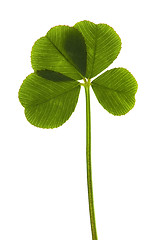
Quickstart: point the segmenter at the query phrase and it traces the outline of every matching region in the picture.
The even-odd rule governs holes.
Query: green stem
[[[87,175],[88,193],[89,208],[90,216],[90,220],[92,235],[92,240],[98,240],[96,226],[95,214],[94,209],[93,189],[92,182],[92,175],[91,156],[91,122],[90,103],[90,84],[88,81],[85,85],[86,106],[86,151],[87,169]]]

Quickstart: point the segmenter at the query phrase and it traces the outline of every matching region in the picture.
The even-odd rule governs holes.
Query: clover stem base
[[[90,84],[87,84],[86,82],[85,87],[86,105],[86,150],[87,172],[87,176],[88,194],[89,208],[90,216],[90,220],[92,235],[92,240],[98,240],[96,227],[96,223],[94,207],[93,189],[92,180],[92,175],[91,156],[91,121],[90,102]]]

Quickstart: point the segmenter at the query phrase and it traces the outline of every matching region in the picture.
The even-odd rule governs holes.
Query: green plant
[[[77,23],[72,27],[62,25],[51,28],[45,36],[37,40],[32,48],[31,57],[31,63],[34,70],[23,82],[19,91],[19,98],[20,102],[25,109],[25,114],[28,121],[35,126],[42,128],[55,128],[60,126],[67,121],[73,112],[76,106],[81,86],[85,87],[86,105],[86,148],[88,194],[92,237],[93,240],[97,240],[96,223],[95,219],[92,180],[91,159],[91,126],[90,103],[90,86],[91,86],[100,104],[111,114],[120,116],[125,114],[132,109],[135,103],[135,96],[137,89],[137,82],[131,73],[127,70],[123,68],[114,68],[103,73],[91,81],[92,79],[104,70],[113,62],[120,52],[121,46],[121,40],[117,33],[109,26],[105,24],[97,24],[87,21],[82,21]]]

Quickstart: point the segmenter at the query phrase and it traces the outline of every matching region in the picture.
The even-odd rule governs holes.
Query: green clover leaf
[[[34,45],[32,49],[31,56],[31,60],[32,66],[34,70],[50,70],[58,72],[64,75],[77,80],[82,79],[86,72],[86,46],[82,35],[79,31],[72,27],[66,26],[60,26],[62,25],[51,28],[45,36],[37,40]]]
[[[86,77],[90,79],[94,77],[105,69],[115,60],[119,53],[121,49],[121,40],[117,33],[111,27],[106,24],[95,24],[91,22],[87,21],[83,21],[76,23],[74,26],[77,30],[81,32],[85,40],[86,45],[87,49],[87,64]]]
[[[138,86],[136,81],[132,74],[127,70],[123,68],[116,68],[109,70],[102,74],[94,80],[92,81],[91,85],[94,92],[99,102],[108,112],[118,116],[126,114],[129,111],[134,107],[135,103],[135,95]]]
[[[33,46],[31,54],[31,63],[35,72],[27,77],[24,81],[19,91],[19,99],[25,110],[25,114],[28,121],[35,126],[43,128],[53,128],[61,126],[71,115],[75,108],[77,103],[80,89],[80,82],[76,80],[84,79],[84,84],[89,83],[91,86],[100,104],[110,113],[114,115],[123,115],[132,109],[135,103],[135,94],[137,90],[137,82],[130,72],[123,68],[119,68],[107,71],[92,81],[90,80],[110,65],[119,54],[121,47],[121,40],[116,32],[111,27],[106,24],[97,24],[87,21],[82,21],[77,23],[72,27],[62,25],[51,28],[46,35],[37,40]]]
[[[31,54],[31,62],[34,72],[27,76],[23,82],[19,90],[19,101],[25,109],[25,115],[28,121],[33,125],[42,128],[55,128],[60,126],[66,122],[74,111],[77,103],[81,86],[84,86],[86,98],[86,147],[87,169],[87,175],[88,193],[90,216],[92,239],[97,240],[97,235],[94,208],[91,161],[91,125],[90,102],[90,87],[92,87],[94,93],[102,107],[112,114],[118,116],[123,115],[130,111],[135,106],[135,96],[138,86],[136,81],[132,74],[125,68],[115,68],[107,71],[101,74],[117,57],[121,49],[121,40],[117,33],[111,27],[106,24],[97,24],[87,21],[82,21],[77,23],[72,27],[62,25],[51,28],[44,37],[37,40],[33,46]],[[84,80],[83,84],[80,80]],[[93,76],[94,80],[92,81]]]
[[[19,99],[22,105],[25,109],[25,114],[28,121],[35,126],[43,128],[50,128],[57,127],[61,126],[64,122],[66,122],[74,110],[76,106],[80,90],[80,83],[59,73],[54,72],[49,70],[42,70],[35,73],[30,74],[24,81],[19,92]]]

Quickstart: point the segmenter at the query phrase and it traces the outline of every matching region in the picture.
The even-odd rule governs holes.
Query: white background
[[[45,35],[50,28],[62,24],[73,26],[77,21],[88,20],[98,23],[105,23],[113,27],[122,39],[122,48],[118,57],[109,68],[118,67],[125,67],[133,74],[138,83],[135,108],[126,115],[121,117],[114,117],[100,106],[92,91],[91,96],[92,130],[92,154],[93,176],[95,206],[98,236],[100,240],[160,240],[160,234],[160,84],[160,76],[159,72],[160,66],[160,18],[158,0],[147,1],[135,0],[89,1],[85,0],[77,1],[33,1],[6,1],[1,1],[0,12],[0,57],[1,61],[0,88],[0,102],[1,106],[0,129],[1,146],[0,155],[0,240],[91,240],[86,179],[85,140],[85,100],[84,89],[82,89],[76,109],[72,116],[62,127],[51,130],[39,129],[29,124],[25,118],[23,108],[18,100],[18,90],[26,76],[33,72],[30,61],[30,54],[32,46],[37,39]]]

